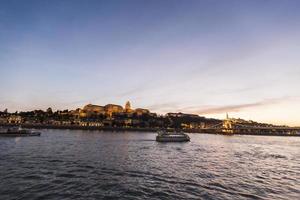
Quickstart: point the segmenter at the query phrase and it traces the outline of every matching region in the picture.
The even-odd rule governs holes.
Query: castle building
[[[127,113],[131,113],[134,111],[131,109],[131,105],[129,101],[127,101],[125,105],[125,112]]]
[[[148,114],[151,112],[147,109],[137,108],[136,110],[135,108],[135,113],[139,116],[143,115],[144,114]]]
[[[112,114],[117,113],[122,113],[124,110],[122,106],[113,104],[108,104],[104,106],[104,109],[107,115],[112,116]]]
[[[80,109],[79,112],[80,117],[88,117],[92,115],[96,115],[105,114],[105,110],[103,106],[89,104],[85,106],[84,105],[83,109]]]
[[[86,112],[100,113],[104,112],[104,107],[102,106],[89,104],[85,106],[84,106],[83,110]]]
[[[133,114],[131,113],[135,113],[139,116],[143,115],[144,114],[150,114],[150,111],[147,109],[138,108],[134,110],[134,109],[131,108],[131,105],[129,101],[127,101],[124,108],[122,106],[114,104],[108,104],[104,106],[89,104],[85,106],[81,109],[76,109],[78,110],[74,111],[73,115],[77,115],[74,113],[79,113],[79,116],[83,118],[92,116],[93,115],[105,115],[111,117],[112,117],[113,114],[126,113],[129,115]]]

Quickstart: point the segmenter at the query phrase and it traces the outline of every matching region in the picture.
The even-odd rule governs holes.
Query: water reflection
[[[99,199],[103,198],[142,199],[278,199],[297,199],[300,191],[299,185],[300,155],[299,150],[300,138],[249,136],[228,136],[190,134],[191,142],[187,143],[158,143],[154,141],[155,133],[115,133],[91,131],[51,130],[44,130],[42,137],[37,137],[17,139],[10,138],[0,139],[0,199]]]

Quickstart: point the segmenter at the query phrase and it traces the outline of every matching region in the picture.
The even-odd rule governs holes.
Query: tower
[[[232,134],[234,133],[233,130],[234,132],[233,128],[232,121],[229,117],[227,112],[226,114],[226,119],[223,120],[222,128],[222,132],[228,134]]]
[[[131,110],[131,105],[129,101],[127,101],[125,105],[125,110],[126,112],[130,112]]]

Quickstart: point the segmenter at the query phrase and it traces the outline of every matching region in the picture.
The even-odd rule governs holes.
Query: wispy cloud
[[[183,107],[179,104],[176,102],[160,103],[151,105],[146,108],[148,108],[152,111],[158,112],[160,113],[175,112],[192,113],[201,115],[210,114],[217,114],[229,112],[238,112],[245,109],[276,104],[287,101],[298,100],[300,100],[300,96],[285,96],[285,97],[266,99],[261,101],[250,103],[241,104],[227,105],[222,106],[214,105],[205,105],[195,106]]]
[[[177,104],[179,103],[173,102],[170,102],[166,103],[161,103],[155,104],[148,106],[148,110],[149,109],[153,111],[164,112],[169,112],[178,110],[179,105]]]
[[[119,94],[118,93],[118,97],[126,97],[134,95],[139,94],[144,91],[148,89],[147,85],[143,84],[141,85],[140,85],[134,88],[123,92]]]
[[[265,105],[270,104],[270,102],[255,102],[257,103],[241,104],[236,105],[218,106],[205,106],[208,108],[204,108],[196,111],[197,114],[216,114],[228,112],[237,112],[243,109],[255,107]]]
[[[252,103],[240,104],[231,105],[219,106],[200,106],[200,109],[195,107],[189,107],[182,110],[199,114],[218,114],[228,112],[238,112],[244,109],[252,108],[257,107],[270,105],[277,104],[282,102],[292,100],[296,100],[300,98],[298,97],[292,97],[288,96],[290,97],[285,97],[269,99],[266,99],[262,101]]]
[[[210,90],[209,93],[210,94],[214,94],[218,95],[223,94],[239,94],[244,93],[251,92],[263,89],[272,87],[273,86],[278,84],[278,80],[273,79],[275,80],[270,80],[270,81],[258,84],[254,84],[250,86],[241,87],[237,88],[219,88],[214,90]]]

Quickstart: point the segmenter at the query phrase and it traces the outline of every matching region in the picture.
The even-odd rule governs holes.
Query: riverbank
[[[81,130],[91,130],[110,131],[121,131],[119,132],[125,131],[144,132],[155,132],[159,130],[159,128],[148,128],[128,127],[114,127],[94,126],[89,126],[69,125],[58,125],[40,124],[0,124],[0,126],[9,127],[19,126],[23,128],[38,129],[62,129]]]
[[[114,127],[94,126],[90,126],[68,125],[60,125],[38,124],[5,124],[1,123],[0,126],[7,127],[12,127],[19,126],[23,128],[34,129],[60,129],[81,130],[90,130],[107,131],[124,132],[128,131],[137,132],[156,132],[162,128],[151,128],[129,127]],[[277,132],[269,133],[247,132],[249,133],[236,133],[233,135],[244,135],[265,136],[285,136],[300,137],[300,133],[296,134],[292,134],[276,133]],[[217,130],[213,132],[209,131],[205,131],[201,129],[183,129],[182,131],[186,133],[210,134],[227,135]],[[174,131],[174,129],[170,128],[169,127],[168,131]]]

